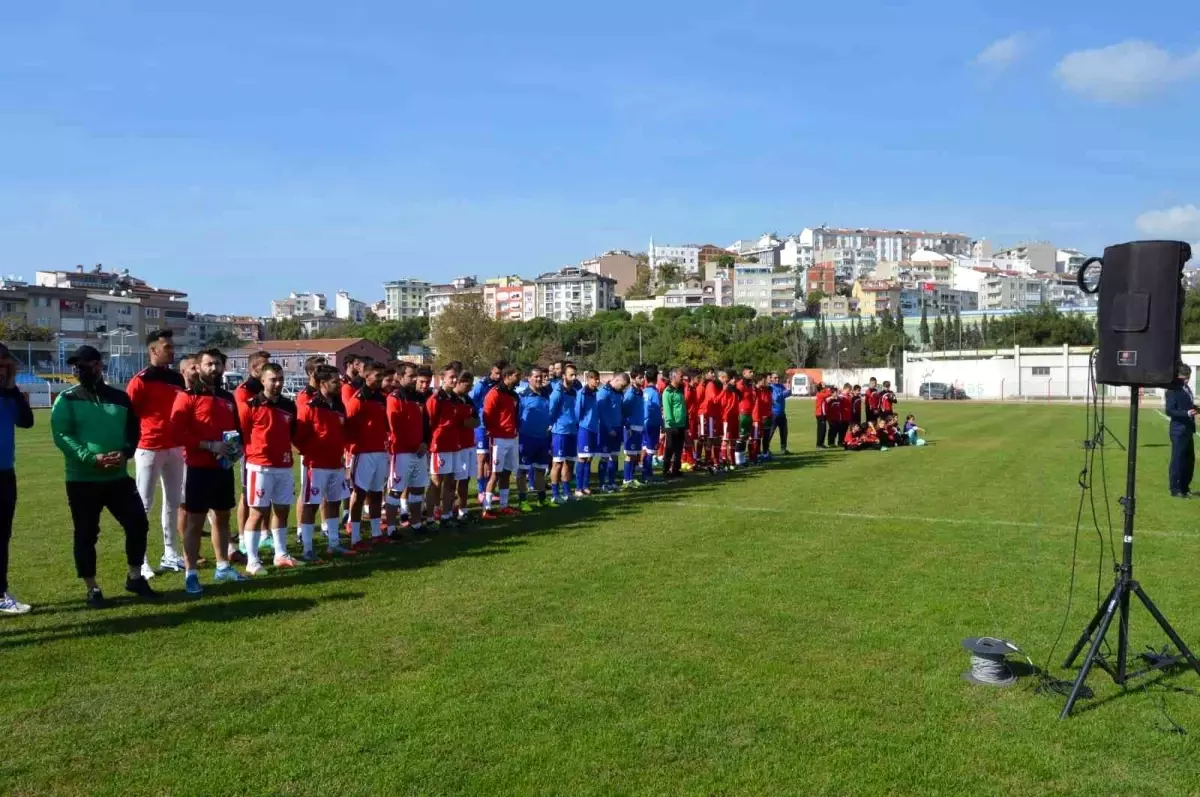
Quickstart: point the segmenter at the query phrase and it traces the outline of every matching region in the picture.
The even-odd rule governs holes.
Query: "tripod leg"
[[[1117,684],[1124,686],[1126,679],[1126,669],[1128,646],[1129,611],[1130,599],[1129,590],[1122,590],[1120,598],[1118,625],[1118,646],[1116,675],[1114,679]]]
[[[1185,657],[1192,668],[1200,675],[1200,664],[1191,651],[1170,624],[1166,618],[1158,609],[1138,583],[1134,589],[1139,598],[1172,642]]]
[[[1088,674],[1095,661],[1099,648],[1105,637],[1113,618],[1119,602],[1119,595],[1111,595],[1104,608],[1103,615],[1100,621],[1098,629],[1072,688],[1071,692],[1060,716],[1060,720],[1068,718],[1086,679]],[[1114,587],[1115,593],[1120,587]]]
[[[1095,614],[1084,631],[1071,650],[1063,665],[1064,668],[1070,668],[1100,623],[1110,603],[1114,598],[1118,587],[1115,585],[1103,602],[1099,605]]]

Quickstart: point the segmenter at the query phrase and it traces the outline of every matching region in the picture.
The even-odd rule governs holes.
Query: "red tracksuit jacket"
[[[426,401],[426,412],[432,431],[430,449],[432,453],[446,454],[455,452],[461,449],[460,429],[465,418],[464,407],[451,392],[439,389]]]
[[[163,450],[173,448],[179,445],[170,425],[170,418],[177,395],[185,390],[185,383],[180,373],[164,366],[151,366],[139,372],[127,384],[126,391],[129,396],[133,410],[140,423],[140,433],[138,448],[148,450]]]
[[[294,402],[280,395],[274,402],[269,401],[263,393],[248,399],[245,414],[240,417],[243,428],[244,451],[247,464],[263,467],[280,468],[289,468],[293,465],[292,444],[297,424],[297,408]]]
[[[352,395],[346,406],[346,419],[345,434],[350,455],[387,452],[389,432],[386,405],[386,398],[381,391],[373,391],[364,387]]]
[[[185,447],[185,462],[188,467],[220,468],[216,456],[200,447],[201,442],[221,442],[226,432],[242,430],[235,398],[231,393],[222,389],[193,388],[177,395],[171,411],[170,422],[175,439]]]
[[[423,445],[428,446],[431,441],[431,429],[425,408],[425,403],[415,389],[393,391],[387,398],[387,414],[392,443],[392,454],[416,454]]]
[[[519,400],[516,393],[502,384],[499,384],[489,391],[484,401],[483,416],[484,424],[488,434],[494,439],[509,439],[516,438],[518,434],[519,410]]]
[[[295,447],[304,457],[306,467],[321,470],[336,470],[344,467],[346,443],[344,431],[345,413],[339,398],[331,402],[318,393],[309,398],[307,402],[297,408],[297,426],[294,438]]]

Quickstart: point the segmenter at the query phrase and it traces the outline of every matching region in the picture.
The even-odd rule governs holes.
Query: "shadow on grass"
[[[92,610],[93,620],[47,627],[43,626],[26,629],[27,635],[22,636],[22,629],[9,629],[0,639],[0,650],[10,649],[49,642],[100,636],[133,634],[145,631],[175,628],[197,622],[212,623],[224,623],[311,610],[319,605],[320,601],[310,598],[249,598],[230,602],[167,600],[145,605],[166,607],[172,604],[187,604],[185,608],[152,613],[117,617],[105,616],[106,610]],[[364,592],[346,592],[323,597],[323,601],[359,600],[365,597]]]
[[[796,453],[775,459],[771,463],[719,475],[689,474],[678,480],[612,495],[598,495],[558,507],[484,523],[475,522],[459,530],[437,532],[410,543],[381,546],[368,553],[236,583],[206,584],[202,598],[196,599],[178,591],[167,592],[156,606],[174,607],[167,611],[52,626],[9,626],[0,635],[0,649],[66,639],[175,627],[194,622],[229,622],[266,615],[311,610],[320,602],[312,597],[253,598],[254,593],[366,578],[374,572],[432,567],[453,559],[494,556],[509,553],[513,547],[526,544],[523,537],[567,532],[625,518],[653,504],[684,502],[711,494],[726,485],[740,483],[772,474],[823,466],[827,461],[847,456],[847,452],[835,449]],[[92,610],[85,609],[81,600],[43,604],[34,616]],[[320,600],[361,599],[365,593],[351,593],[325,597]],[[132,598],[119,597],[112,600],[115,608],[141,603]],[[207,599],[246,595],[244,599],[233,601],[211,601]]]

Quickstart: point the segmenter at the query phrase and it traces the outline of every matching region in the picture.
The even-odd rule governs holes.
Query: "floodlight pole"
[[[1125,496],[1120,499],[1124,514],[1122,562],[1117,567],[1115,584],[1070,652],[1063,666],[1069,669],[1090,638],[1091,644],[1059,719],[1068,719],[1092,666],[1097,663],[1111,675],[1115,683],[1124,687],[1130,677],[1127,673],[1128,635],[1130,594],[1135,593],[1191,667],[1200,675],[1200,663],[1168,621],[1133,577],[1133,542],[1135,507],[1137,447],[1140,386],[1130,386],[1131,395]],[[1118,610],[1119,614],[1117,658],[1116,670],[1111,669],[1099,656],[1099,649]]]

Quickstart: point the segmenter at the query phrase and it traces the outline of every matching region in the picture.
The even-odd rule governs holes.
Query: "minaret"
[[[651,234],[648,250],[648,266],[653,269],[655,262],[655,248],[653,236]]]

